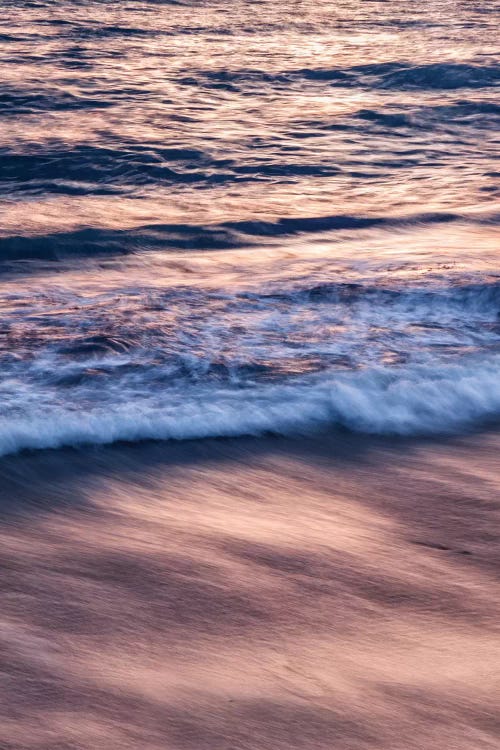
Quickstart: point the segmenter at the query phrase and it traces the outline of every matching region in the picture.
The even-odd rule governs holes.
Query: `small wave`
[[[303,434],[320,429],[339,427],[366,433],[407,435],[444,434],[500,418],[500,357],[485,361],[438,368],[425,367],[391,370],[384,368],[321,379],[317,377],[307,384],[269,386],[251,389],[212,389],[172,392],[145,399],[131,393],[128,400],[85,411],[53,404],[48,410],[34,406],[29,413],[3,418],[0,430],[0,456],[26,449],[42,449],[89,444],[107,444],[117,441],[176,440],[270,434]]]
[[[349,124],[351,131],[357,128],[356,120],[360,120],[364,123],[369,122],[384,128],[384,132],[400,129],[414,130],[443,129],[449,130],[453,125],[457,129],[463,130],[464,127],[470,127],[492,129],[497,125],[500,114],[500,106],[491,101],[469,101],[465,100],[451,104],[420,107],[408,107],[404,110],[395,111],[363,109],[354,114],[354,121]],[[328,129],[329,125],[317,123],[317,127]]]
[[[90,25],[87,21],[87,24],[79,23],[71,24],[69,33],[66,35],[70,38],[85,39],[104,39],[112,37],[143,37],[148,38],[158,35],[157,30],[130,27],[126,26],[98,24]]]
[[[0,184],[8,187],[10,191],[26,191],[30,189],[47,192],[72,192],[78,187],[86,194],[112,189],[117,190],[126,186],[166,183],[188,184],[208,180],[207,175],[199,169],[199,165],[213,169],[217,164],[198,150],[190,148],[167,148],[149,149],[138,146],[120,149],[79,145],[70,150],[64,147],[59,150],[34,151],[30,153],[12,151],[5,148],[0,150]]]
[[[124,254],[147,250],[175,249],[182,250],[206,250],[235,248],[249,243],[249,238],[245,241],[229,228],[219,225],[208,227],[184,224],[158,225],[143,226],[128,230],[89,228],[66,233],[62,232],[45,235],[29,236],[14,236],[0,238],[0,260],[35,259],[55,260],[67,256],[92,256],[102,254]]]
[[[389,306],[409,309],[414,314],[418,311],[426,316],[433,315],[438,311],[479,312],[491,314],[500,321],[500,280],[481,283],[449,284],[442,286],[423,285],[419,287],[388,287],[358,283],[337,282],[312,285],[288,291],[271,292],[267,295],[244,295],[262,298],[267,296],[273,299],[324,302],[346,305],[367,304],[373,309],[382,309]]]
[[[36,92],[28,90],[8,88],[4,84],[0,91],[0,113],[4,115],[12,114],[16,116],[43,111],[61,111],[89,109],[101,109],[113,106],[113,101],[102,98],[74,95],[68,92],[44,91]]]
[[[455,63],[435,63],[424,65],[416,65],[388,71],[381,76],[380,85],[385,88],[410,88],[448,90],[464,88],[480,88],[497,85],[500,81],[500,65],[489,65],[485,66]]]
[[[329,216],[307,217],[288,217],[274,221],[238,221],[204,226],[192,224],[159,224],[145,225],[127,230],[88,228],[74,231],[30,236],[17,235],[0,237],[0,261],[33,258],[54,260],[68,255],[91,256],[98,254],[123,254],[146,250],[174,249],[179,250],[208,250],[231,249],[253,245],[258,237],[269,239],[309,233],[320,233],[432,225],[458,221],[478,224],[497,223],[499,217],[494,213],[470,215],[447,212],[403,216],[357,216],[341,214]]]
[[[451,90],[465,88],[480,88],[497,85],[500,80],[500,65],[483,65],[460,63],[436,63],[413,65],[403,62],[387,62],[355,66],[343,69],[305,69],[295,72],[307,80],[326,81],[335,86],[358,85],[392,89],[422,89]]]
[[[72,93],[59,85],[46,90],[42,85],[35,89],[24,86],[17,87],[3,83],[0,87],[0,114],[14,116],[43,112],[74,111],[90,109],[106,109],[112,107],[116,104],[128,101],[132,99],[137,100],[146,99],[150,94],[146,88],[117,86],[105,89],[96,87],[90,92]],[[79,68],[83,62],[87,65],[89,61],[86,57],[87,53],[78,47],[74,47],[66,50],[62,62],[74,64],[77,59]],[[34,63],[39,63],[43,61],[35,56],[30,59]]]
[[[324,83],[337,87],[362,87],[394,89],[451,90],[466,88],[474,89],[498,85],[500,81],[500,65],[494,64],[486,65],[446,62],[415,65],[402,61],[388,61],[383,63],[367,64],[341,68],[304,68],[273,73],[257,69],[235,70],[200,70],[190,76],[179,79],[180,85],[199,86],[210,89],[222,89],[235,92],[246,88],[264,84],[280,87],[300,84],[301,82]]]

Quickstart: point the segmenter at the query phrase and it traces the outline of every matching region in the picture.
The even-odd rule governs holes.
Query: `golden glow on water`
[[[494,0],[334,0],[121,0],[4,0],[0,17],[0,750],[499,750],[499,567],[500,265],[496,171],[498,109],[497,4]]]
[[[2,233],[20,233],[73,226],[134,226],[143,222],[218,223],[222,221],[329,215],[334,213],[391,214],[460,209],[471,205],[491,207],[494,177],[487,165],[495,152],[494,129],[481,128],[479,139],[465,116],[460,132],[450,124],[445,109],[464,102],[494,102],[491,90],[443,87],[395,88],[376,81],[369,71],[359,85],[330,85],[327,72],[394,62],[421,65],[488,62],[493,51],[492,37],[478,23],[474,33],[463,33],[471,19],[469,5],[441,2],[428,13],[425,7],[405,5],[404,29],[396,24],[398,8],[382,3],[299,3],[291,9],[266,2],[256,15],[249,5],[230,11],[224,2],[196,11],[189,7],[134,3],[134,7],[105,9],[96,4],[90,14],[72,6],[70,34],[64,24],[46,32],[53,14],[43,19],[37,9],[24,8],[22,20],[7,9],[2,26],[7,34],[17,28],[24,41],[17,43],[16,65],[7,55],[0,63],[4,88],[29,98],[25,106],[0,120],[0,140],[8,148],[24,155],[49,154],[37,173],[38,182],[62,156],[67,164],[56,177],[66,188],[33,188],[24,199],[18,192],[2,199]],[[206,181],[226,171],[228,176],[207,185],[166,179],[148,179],[146,162],[137,162],[137,147],[148,149],[154,168],[174,167],[182,175],[201,173]],[[120,170],[116,178],[104,168],[97,182],[118,192],[116,196],[93,194],[94,171],[87,181],[85,165],[105,156],[105,149],[112,150]],[[389,114],[407,111],[417,127],[410,134],[355,118],[365,111]],[[167,156],[162,163],[161,148],[195,149],[206,155],[208,162],[174,165]],[[107,27],[131,29],[131,34],[105,36]],[[229,70],[240,78],[224,78]],[[245,170],[231,175],[234,165]]]

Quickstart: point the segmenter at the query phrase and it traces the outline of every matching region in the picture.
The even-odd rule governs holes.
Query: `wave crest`
[[[316,377],[294,384],[275,385],[249,389],[206,388],[198,391],[173,391],[145,399],[135,398],[83,412],[53,404],[47,411],[38,407],[23,416],[17,414],[3,420],[0,430],[0,456],[26,449],[42,449],[89,444],[108,444],[116,441],[163,440],[180,440],[213,437],[231,437],[271,433],[287,435],[308,433],[320,429],[339,427],[366,433],[407,435],[440,434],[478,425],[487,420],[497,420],[500,416],[500,355],[480,363],[476,361],[438,368],[424,366],[393,370],[383,368],[331,377]]]

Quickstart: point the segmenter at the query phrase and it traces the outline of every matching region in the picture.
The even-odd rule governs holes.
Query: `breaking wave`
[[[434,14],[423,3],[369,2],[260,3],[180,0],[146,0],[136,3],[5,0],[0,20],[0,204],[3,210],[0,243],[0,455],[20,450],[141,439],[177,439],[334,429],[414,435],[461,430],[500,417],[500,281],[495,240],[497,175],[494,169],[500,109],[495,95],[500,79],[493,3],[442,3]]]
[[[60,404],[33,408],[27,413],[5,418],[0,427],[0,456],[26,449],[42,449],[89,444],[107,444],[117,441],[164,440],[185,440],[198,438],[272,434],[293,435],[331,428],[344,428],[365,433],[410,436],[448,433],[458,429],[469,428],[500,418],[500,355],[481,361],[475,361],[436,368],[423,366],[403,369],[376,368],[362,372],[315,378],[298,383],[265,386],[252,389],[207,388],[194,391],[184,389],[142,398],[137,394],[128,400],[82,412]]]

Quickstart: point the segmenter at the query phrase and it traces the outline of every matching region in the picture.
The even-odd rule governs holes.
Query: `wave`
[[[182,147],[167,148],[156,145],[148,147],[133,143],[116,147],[75,144],[71,148],[64,144],[56,150],[52,145],[48,148],[22,152],[4,147],[0,151],[0,187],[14,193],[62,193],[73,194],[77,189],[82,194],[100,194],[104,191],[124,192],[150,185],[189,186],[205,188],[213,185],[274,180],[278,178],[328,177],[339,174],[342,170],[338,165],[319,162],[301,163],[283,158],[282,154],[274,154],[269,162],[250,155],[247,163],[238,163],[234,159],[213,157],[198,149]],[[39,96],[21,99],[34,111]],[[10,95],[0,95],[0,111],[3,104],[9,104]],[[24,105],[19,103],[17,114],[22,113]],[[76,102],[82,101],[83,108],[86,101],[74,98]]]
[[[460,63],[434,63],[423,65],[417,65],[398,68],[382,73],[380,80],[380,86],[384,88],[415,88],[422,89],[451,90],[463,88],[480,88],[497,85],[500,81],[500,65],[476,65]]]
[[[330,428],[344,428],[365,433],[410,436],[448,433],[500,418],[500,356],[488,360],[438,368],[424,366],[395,370],[381,368],[359,373],[313,380],[308,384],[278,385],[249,389],[207,389],[200,391],[179,391],[147,398],[130,398],[125,402],[83,411],[56,405],[44,412],[43,408],[28,414],[4,418],[0,427],[0,456],[26,449],[43,449],[90,444],[109,444],[117,441],[178,440],[270,434],[295,435]]]
[[[124,230],[99,228],[88,228],[67,232],[57,232],[44,235],[16,235],[0,237],[0,261],[23,259],[42,259],[53,260],[70,255],[87,256],[102,254],[125,254],[145,250],[173,249],[178,250],[214,250],[231,249],[253,245],[258,238],[270,239],[303,234],[419,226],[457,222],[463,222],[481,225],[498,223],[499,217],[496,213],[466,214],[447,212],[398,216],[361,216],[342,214],[327,216],[282,218],[275,221],[236,221],[210,225],[182,224],[150,224]]]
[[[113,101],[97,97],[77,96],[67,92],[36,92],[27,90],[7,88],[4,84],[0,93],[0,114],[11,114],[15,116],[43,111],[61,111],[105,108],[113,106]]]
[[[400,108],[396,111],[364,109],[360,110],[354,114],[354,118],[377,125],[390,129],[404,128],[420,130],[433,128],[437,125],[449,128],[451,124],[461,128],[465,126],[492,128],[497,125],[500,114],[500,106],[494,102],[485,100],[473,101],[461,100],[457,102],[438,105]],[[351,130],[356,128],[355,122],[350,124]],[[323,128],[328,128],[329,124],[323,124]]]
[[[337,282],[316,284],[295,289],[291,291],[275,291],[257,294],[247,293],[240,296],[251,298],[297,301],[331,302],[335,304],[350,305],[365,303],[373,310],[382,310],[389,307],[400,308],[403,314],[407,309],[415,320],[435,315],[440,312],[471,313],[489,314],[499,321],[498,325],[500,333],[500,281],[489,281],[440,285],[427,285],[403,287],[361,283]]]
[[[27,114],[35,114],[43,112],[53,112],[92,109],[106,109],[112,107],[118,103],[126,102],[132,99],[144,99],[148,97],[149,93],[145,88],[116,86],[105,89],[95,87],[91,95],[82,91],[78,94],[71,93],[60,86],[55,86],[46,90],[42,87],[35,89],[11,86],[3,83],[0,89],[0,115],[6,115],[17,116]],[[68,52],[60,62],[73,64],[76,58],[80,67],[85,55],[84,51],[75,48]],[[30,59],[34,63],[41,63],[40,59],[35,56]],[[12,62],[16,62],[15,57]]]
[[[66,192],[73,195],[77,188],[85,195],[112,191],[119,192],[125,187],[153,184],[190,184],[200,182],[219,182],[230,178],[232,174],[221,172],[213,175],[206,172],[220,167],[221,163],[208,157],[198,150],[190,148],[159,148],[151,149],[132,144],[127,148],[110,148],[79,144],[71,149],[66,148],[29,152],[17,152],[5,148],[0,150],[0,185],[8,188],[10,192],[32,191],[48,193]]]
[[[205,70],[197,71],[190,76],[179,79],[180,85],[199,86],[211,89],[221,89],[231,91],[239,91],[244,87],[266,84],[276,86],[288,86],[306,81],[324,83],[337,87],[362,87],[404,90],[409,89],[434,90],[456,90],[464,88],[474,89],[495,86],[500,82],[500,65],[496,64],[481,65],[477,64],[446,62],[413,65],[404,61],[389,61],[382,63],[366,64],[340,68],[304,68],[273,73],[257,69],[235,70]]]

